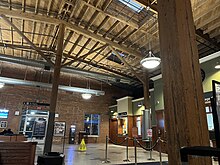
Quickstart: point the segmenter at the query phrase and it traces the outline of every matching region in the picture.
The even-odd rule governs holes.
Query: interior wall
[[[80,93],[76,93],[63,91],[59,90],[56,111],[60,115],[55,121],[65,121],[67,126],[66,129],[66,136],[68,136],[69,131],[71,123],[76,125],[76,135],[79,131],[84,130],[84,116],[86,113],[93,114],[101,114],[100,131],[100,135],[96,142],[105,142],[105,136],[109,134],[109,106],[116,103],[115,98],[120,98],[128,95],[128,92],[112,86],[107,85],[103,85],[101,90],[105,91],[105,96],[94,96],[89,100],[83,100]],[[38,87],[30,87],[10,85],[6,85],[0,91],[0,108],[5,108],[9,110],[9,114],[8,119],[0,119],[1,120],[8,121],[8,127],[6,128],[11,128],[14,133],[18,133],[18,129],[20,121],[23,106],[23,102],[34,102],[36,101],[49,103],[50,93],[52,90]],[[3,71],[1,75],[17,78],[17,73],[19,78],[24,77],[25,73],[20,71],[25,71],[25,69],[15,69],[8,66],[9,68],[4,67],[5,72]],[[76,78],[72,77],[72,83],[77,84],[82,84],[86,81],[80,81],[78,77]],[[39,78],[35,75],[31,75],[31,70],[28,70],[29,78],[31,77],[35,80]],[[20,112],[20,116],[15,116],[15,110]],[[69,78],[66,80],[64,76],[62,81],[69,83]],[[99,87],[100,83],[95,84],[93,81],[93,86]],[[38,72],[33,69],[32,73]],[[55,140],[60,141],[56,137]],[[44,79],[49,78],[48,76]]]

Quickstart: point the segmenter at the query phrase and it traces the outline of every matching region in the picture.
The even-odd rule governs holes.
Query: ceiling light
[[[140,62],[140,64],[144,67],[148,69],[151,69],[155,68],[160,64],[161,60],[160,58],[154,56],[152,52],[150,50],[148,54],[144,59],[143,58]]]
[[[220,65],[218,63],[215,67],[215,69],[220,69]]]
[[[0,83],[0,88],[3,88],[5,84],[4,83]]]
[[[82,98],[87,100],[91,98],[93,96],[89,93],[83,93],[82,96]]]

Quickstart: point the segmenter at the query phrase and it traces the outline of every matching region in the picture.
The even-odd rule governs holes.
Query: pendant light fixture
[[[91,99],[92,95],[91,93],[82,93],[82,95],[81,95],[83,99],[87,100]],[[88,92],[90,89],[90,83],[88,79],[87,84]]]
[[[82,96],[83,99],[87,100],[91,98],[93,96],[89,93],[83,93]]]
[[[149,50],[148,55],[144,57],[145,58],[141,60],[140,63],[142,66],[148,69],[152,69],[155,68],[160,65],[161,59],[157,57],[154,56],[151,50]]]
[[[155,68],[160,65],[161,59],[157,57],[156,58],[152,52],[151,47],[151,40],[150,42],[152,35],[149,39],[149,49],[148,53],[140,62],[140,64],[144,67],[148,69],[151,69]]]

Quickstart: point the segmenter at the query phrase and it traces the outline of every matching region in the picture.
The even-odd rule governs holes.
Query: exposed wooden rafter
[[[3,20],[10,26],[14,29],[15,29],[16,32],[27,42],[29,42],[27,43],[40,54],[49,64],[53,66],[54,65],[52,61],[45,56],[43,52],[32,43],[20,30],[9,20],[8,19],[4,14],[2,14],[0,15]]]

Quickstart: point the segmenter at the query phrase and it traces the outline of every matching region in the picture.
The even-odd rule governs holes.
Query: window
[[[119,0],[120,2],[126,5],[133,10],[139,13],[144,7],[138,3],[133,0]]]
[[[100,115],[98,114],[85,114],[84,122],[84,126],[85,130],[88,135],[93,135],[97,136],[99,135],[99,131]]]

